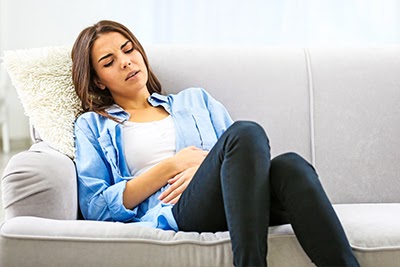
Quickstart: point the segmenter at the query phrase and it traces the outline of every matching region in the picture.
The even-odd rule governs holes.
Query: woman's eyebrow
[[[123,45],[122,44],[120,48],[123,49],[129,42],[130,44],[130,40],[127,40]]]
[[[113,55],[111,54],[113,53],[110,53],[102,57],[98,60],[98,63],[102,60],[107,58]],[[132,41],[128,40],[123,44],[122,44],[120,48],[121,50]]]
[[[109,57],[113,55],[110,53],[102,57],[98,60],[98,63],[104,59],[108,58]]]

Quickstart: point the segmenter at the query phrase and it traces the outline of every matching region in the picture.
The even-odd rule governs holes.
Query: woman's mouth
[[[136,71],[129,72],[127,76],[126,77],[125,81],[126,81],[136,76],[136,74],[140,72],[140,70],[134,70]]]

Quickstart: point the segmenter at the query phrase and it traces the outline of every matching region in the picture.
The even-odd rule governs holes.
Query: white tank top
[[[139,123],[127,121],[123,123],[123,139],[125,158],[131,174],[133,177],[137,176],[151,168],[161,161],[172,156],[176,153],[176,137],[175,126],[172,117],[169,116],[161,120],[150,122]]]

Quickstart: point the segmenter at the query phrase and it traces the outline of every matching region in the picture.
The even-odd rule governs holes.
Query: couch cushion
[[[400,249],[400,203],[394,203],[392,204],[345,204],[335,205],[335,209],[344,225],[353,248],[360,251],[379,250],[384,250],[389,248],[396,249]]]
[[[400,169],[398,162],[400,155],[400,46],[394,47],[368,48],[315,48],[310,50],[310,56],[314,90],[315,145],[316,155],[316,167],[328,194],[334,203],[396,203],[400,202],[400,181],[399,177]]]
[[[208,233],[180,232],[167,231],[130,224],[92,221],[66,221],[29,217],[18,217],[7,221],[0,227],[0,266],[14,265],[22,267],[71,266],[75,259],[79,259],[79,266],[126,266],[131,265],[142,266],[232,266],[233,259],[231,251],[229,232]],[[272,227],[269,241],[270,251],[268,256],[272,266],[286,267],[293,266],[301,267],[312,266],[310,261],[302,250],[289,225],[284,226]]]
[[[63,221],[30,217],[18,217],[7,221],[1,226],[0,233],[1,251],[0,264],[18,263],[17,266],[68,266],[74,262],[74,258],[79,258],[81,264],[93,266],[125,266],[134,262],[136,266],[231,266],[232,256],[228,232],[212,233],[194,233],[166,231],[129,224],[91,221]],[[392,267],[397,265],[400,254],[400,204],[343,204],[334,206],[340,218],[357,257],[363,267]],[[302,267],[313,266],[301,248],[290,225],[270,227],[268,263],[271,267]]]
[[[148,46],[146,50],[152,67],[163,85],[164,91],[175,93],[187,87],[203,87],[215,98],[223,103],[228,110],[234,120],[255,120],[264,127],[271,141],[271,155],[275,155],[290,151],[294,151],[311,160],[310,145],[310,124],[308,78],[304,50],[300,48],[258,47],[244,47],[170,46]]]

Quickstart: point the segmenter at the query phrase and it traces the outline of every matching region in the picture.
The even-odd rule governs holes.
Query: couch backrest
[[[273,156],[289,151],[295,151],[315,165],[328,194],[334,203],[373,202],[400,202],[400,166],[397,162],[400,158],[400,71],[400,47],[354,49],[350,48],[315,49],[259,47],[224,47],[150,46],[147,50],[151,66],[161,81],[166,92],[173,93],[188,87],[203,87],[226,106],[234,119],[246,119],[258,121],[266,130],[270,138]]]

